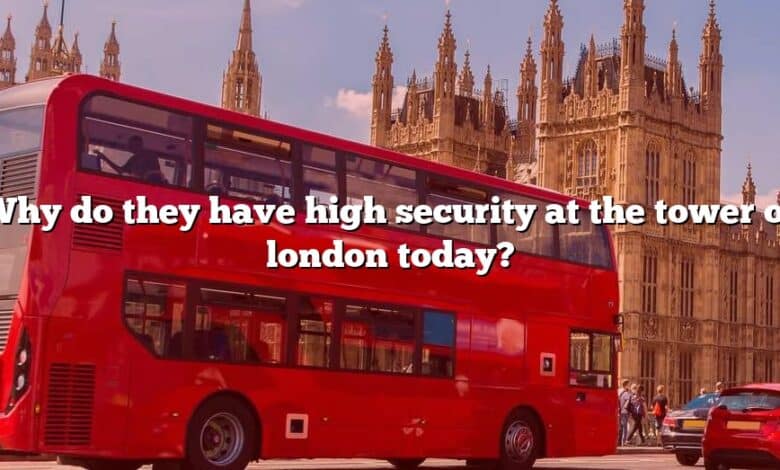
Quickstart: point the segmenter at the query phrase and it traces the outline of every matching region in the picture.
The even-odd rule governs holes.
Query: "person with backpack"
[[[646,405],[644,395],[644,387],[641,385],[633,384],[631,388],[632,392],[632,395],[629,401],[628,408],[629,413],[633,421],[633,426],[626,440],[627,442],[631,442],[636,432],[638,432],[642,445],[646,445],[646,439],[644,434],[643,423],[646,413]]]
[[[653,415],[655,419],[656,441],[660,437],[660,433],[663,425],[663,422],[667,414],[668,408],[668,398],[665,394],[665,386],[660,384],[657,388],[657,394],[654,398],[652,403],[653,409]]]
[[[621,384],[622,386],[618,393],[618,402],[619,406],[618,411],[619,422],[618,443],[618,447],[622,446],[625,444],[628,431],[629,416],[628,403],[630,400],[632,394],[630,388],[630,380],[624,379]]]

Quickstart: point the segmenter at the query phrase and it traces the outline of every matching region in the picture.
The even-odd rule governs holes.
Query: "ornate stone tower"
[[[5,31],[2,37],[0,37],[0,89],[8,88],[15,84],[16,68],[16,61],[15,50],[16,46],[15,39],[11,30],[11,23],[12,17],[9,15],[7,19],[7,23]]]
[[[517,91],[518,108],[517,112],[518,136],[516,144],[519,163],[530,162],[534,159],[536,139],[536,108],[538,96],[538,90],[536,83],[537,66],[533,57],[531,37],[528,37],[526,53],[520,69],[520,82]]]
[[[381,42],[375,58],[376,69],[372,81],[372,110],[371,133],[371,141],[378,146],[386,146],[388,133],[391,125],[391,116],[393,84],[392,68],[393,56],[389,42],[389,31],[387,25],[385,25]]]
[[[252,47],[252,29],[250,0],[245,0],[242,15],[237,44],[227,68],[223,76],[222,105],[225,108],[257,116],[260,116],[262,81],[256,57]]]
[[[414,71],[407,83],[406,97],[393,113],[391,103],[393,87],[392,65],[393,59],[386,28],[382,37],[376,56],[376,68],[372,82],[371,143],[423,158],[493,175],[504,176],[507,169],[513,136],[518,127],[509,121],[506,102],[506,90],[496,87],[489,70],[486,75],[482,92],[474,93],[475,81],[470,62],[470,52],[466,51],[463,68],[459,76],[455,56],[457,47],[452,25],[452,14],[447,11],[442,32],[437,45],[437,57],[432,78],[419,79]]]
[[[30,63],[26,81],[34,80],[51,76],[53,63],[51,39],[52,39],[52,30],[47,16],[48,10],[48,0],[44,4],[43,15],[35,31],[35,37],[30,56]]]
[[[702,36],[699,92],[686,88],[675,30],[672,34],[665,60],[645,53],[647,33],[643,20],[644,0],[623,0],[624,19],[619,38],[598,46],[594,37],[583,47],[573,76],[563,81],[560,66],[563,60],[562,17],[556,0],[552,0],[544,20],[544,37],[541,48],[542,76],[538,132],[540,185],[591,200],[610,194],[618,203],[645,205],[649,222],[641,226],[618,226],[613,229],[620,279],[620,309],[625,319],[621,374],[653,390],[656,384],[666,384],[674,405],[689,400],[701,386],[711,387],[717,379],[729,384],[780,378],[780,351],[774,338],[780,338],[775,301],[779,297],[780,257],[777,230],[759,223],[748,226],[657,225],[652,207],[658,199],[671,204],[716,204],[720,202],[720,179],[723,57],[720,52],[721,33],[712,0]],[[743,190],[744,201],[755,202],[755,187],[750,169]]]
[[[116,33],[116,21],[113,20],[110,34],[104,46],[104,53],[100,68],[100,76],[114,81],[119,81],[121,76],[121,65],[119,60],[120,48]]]

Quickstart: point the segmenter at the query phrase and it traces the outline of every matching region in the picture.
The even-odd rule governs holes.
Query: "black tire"
[[[397,469],[402,470],[413,470],[418,468],[426,459],[390,459],[387,461]]]
[[[219,396],[209,400],[200,406],[190,419],[185,446],[186,456],[182,467],[191,470],[244,470],[257,453],[256,447],[260,441],[259,430],[252,411],[239,400],[229,396]]]
[[[685,466],[695,466],[698,462],[700,458],[699,454],[682,452],[676,452],[675,456],[679,464]]]
[[[728,470],[730,469],[726,466],[721,464],[718,461],[710,459],[706,459],[705,458],[704,463],[705,470]]]
[[[541,454],[543,438],[540,424],[535,416],[527,410],[515,410],[507,419],[501,434],[501,456],[499,466],[500,470],[528,470],[532,469],[536,460]]]
[[[138,470],[143,464],[142,462],[117,460],[80,458],[65,456],[57,456],[57,463],[60,465],[65,465],[81,467],[88,470]]]
[[[498,466],[498,461],[494,460],[486,459],[467,459],[466,464],[467,468],[473,469],[484,470],[495,470]]]

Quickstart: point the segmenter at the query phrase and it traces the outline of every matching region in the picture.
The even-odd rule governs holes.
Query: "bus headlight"
[[[6,413],[10,411],[27,390],[29,387],[29,377],[31,358],[31,342],[26,329],[22,329],[16,350],[13,375],[15,378],[6,408]]]

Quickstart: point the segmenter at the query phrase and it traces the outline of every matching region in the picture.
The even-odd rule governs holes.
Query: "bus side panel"
[[[127,349],[126,343],[116,340],[125,331],[118,314],[120,291],[104,287],[121,285],[122,279],[105,255],[74,251],[66,287],[47,320],[47,338],[43,361],[46,365],[40,385],[43,390],[41,429],[39,441],[45,452],[53,453],[102,455],[109,456],[120,455],[125,446],[125,433],[128,408],[128,359],[134,352]]]

